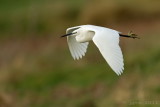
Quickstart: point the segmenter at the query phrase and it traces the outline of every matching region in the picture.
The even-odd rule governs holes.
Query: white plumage
[[[94,40],[93,41],[98,48],[100,52],[109,65],[116,74],[119,75],[123,72],[124,68],[123,57],[121,50],[119,46],[119,36],[120,36],[118,31],[103,27],[91,25],[83,25],[79,26],[68,28],[66,32],[67,34],[62,37],[67,36],[67,38],[69,49],[73,58],[78,60],[78,59],[82,58],[83,55],[84,57],[87,50],[88,45],[90,40]]]

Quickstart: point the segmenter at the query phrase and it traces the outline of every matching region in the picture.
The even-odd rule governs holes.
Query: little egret
[[[66,30],[66,34],[60,37],[66,37],[67,35],[67,40],[69,48],[69,49],[74,60],[82,58],[82,56],[85,56],[89,42],[89,41],[93,40],[93,41],[98,48],[104,58],[109,65],[116,74],[119,75],[123,72],[124,68],[124,65],[122,52],[119,46],[119,37],[137,38],[138,38],[137,35],[132,33],[133,32],[128,33],[128,35],[124,35],[119,32],[118,31],[103,27],[92,25],[80,25],[82,26],[77,26],[69,28]]]

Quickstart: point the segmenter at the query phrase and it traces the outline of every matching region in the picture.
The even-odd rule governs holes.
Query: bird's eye
[[[78,32],[74,32],[71,34],[76,34]]]

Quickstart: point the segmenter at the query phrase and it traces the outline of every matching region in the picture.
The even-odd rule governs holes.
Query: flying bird
[[[128,33],[128,35],[124,35],[117,31],[109,28],[92,25],[80,25],[82,26],[77,26],[69,28],[66,30],[66,34],[60,37],[67,37],[67,41],[68,43],[69,49],[74,60],[78,60],[84,56],[85,56],[89,42],[89,41],[93,40],[93,41],[98,48],[100,52],[106,61],[112,69],[117,75],[121,75],[124,69],[124,65],[122,52],[120,47],[119,46],[119,37],[122,37],[135,38],[133,39],[138,38],[136,34],[134,34],[131,32]]]

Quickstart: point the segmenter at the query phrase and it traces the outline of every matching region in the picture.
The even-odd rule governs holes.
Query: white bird
[[[66,31],[66,35],[60,36],[63,37],[67,36],[67,40],[69,48],[70,51],[73,58],[78,60],[79,59],[83,57],[81,56],[85,56],[89,42],[89,41],[93,40],[93,41],[98,48],[104,58],[109,65],[116,74],[119,75],[123,72],[124,68],[124,65],[122,52],[119,46],[119,37],[121,36],[123,37],[138,38],[137,35],[134,34],[130,32],[128,35],[123,35],[118,32],[118,31],[103,27],[91,25],[80,25],[82,26],[77,26],[69,28]]]

